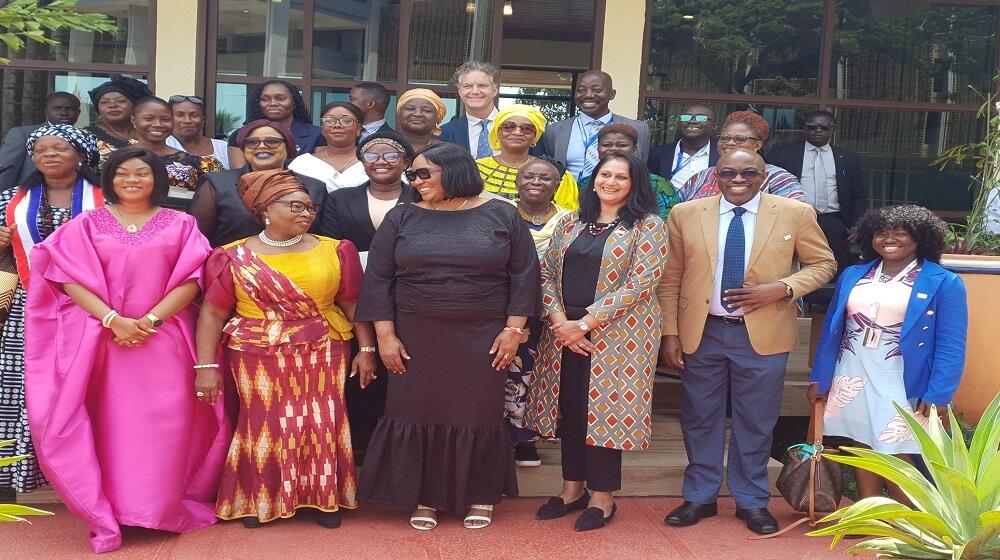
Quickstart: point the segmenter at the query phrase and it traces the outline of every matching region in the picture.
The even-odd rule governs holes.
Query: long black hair
[[[278,84],[284,86],[289,92],[293,99],[294,106],[293,111],[293,120],[305,123],[312,123],[312,119],[311,114],[298,87],[284,80],[278,79],[271,79],[260,84],[254,91],[248,101],[247,122],[251,122],[261,119],[267,119],[260,107],[261,96],[264,89],[269,85]]]
[[[624,160],[628,164],[631,183],[631,188],[624,206],[620,208],[618,216],[624,226],[630,228],[650,214],[658,215],[659,209],[651,184],[648,169],[645,163],[635,154],[616,151],[612,151],[602,158],[595,167],[586,187],[580,194],[580,202],[579,215],[581,221],[585,223],[596,223],[600,215],[601,203],[594,189],[597,176],[603,167],[612,160]]]

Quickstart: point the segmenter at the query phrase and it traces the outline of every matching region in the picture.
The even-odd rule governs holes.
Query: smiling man
[[[598,133],[600,129],[609,124],[623,123],[632,126],[638,133],[637,153],[644,160],[648,157],[650,137],[649,128],[645,123],[610,112],[609,103],[616,95],[610,74],[596,70],[587,70],[578,77],[574,94],[574,101],[579,111],[577,116],[554,123],[547,127],[541,139],[546,154],[566,163],[567,169],[577,181],[590,176],[599,159],[598,150]]]
[[[455,144],[470,152],[475,159],[492,156],[498,153],[490,148],[488,137],[498,111],[495,103],[499,90],[500,77],[499,70],[490,63],[478,61],[467,61],[455,71],[453,79],[458,89],[458,94],[464,109],[464,114],[441,126],[440,140]]]
[[[0,191],[17,186],[23,186],[29,177],[37,170],[31,159],[27,157],[26,143],[29,136],[43,124],[12,127],[6,135],[0,148]],[[50,94],[46,101],[46,123],[51,124],[75,124],[81,112],[81,102],[73,93],[59,91]]]
[[[678,116],[676,125],[678,138],[673,143],[656,147],[651,150],[647,161],[650,172],[671,181],[675,189],[679,190],[692,176],[716,164],[719,157],[719,151],[716,144],[710,140],[716,129],[716,115],[712,109],[702,104],[695,104],[684,108]]]
[[[773,429],[779,415],[788,354],[797,345],[796,299],[824,285],[836,272],[836,262],[817,223],[814,211],[804,203],[759,191],[766,177],[764,160],[755,152],[736,148],[722,155],[717,165],[721,194],[678,204],[668,216],[669,259],[657,293],[663,316],[661,355],[667,366],[682,370],[682,429],[689,460],[683,483],[684,503],[669,513],[664,521],[671,526],[687,526],[717,514],[716,502],[723,478],[727,393],[732,400],[732,440],[729,444],[727,484],[737,506],[736,514],[754,533],[765,534],[777,532],[779,524],[767,510],[769,492],[767,468]]]

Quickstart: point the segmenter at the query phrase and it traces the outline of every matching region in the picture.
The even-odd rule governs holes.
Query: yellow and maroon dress
[[[318,237],[320,244],[306,251],[271,255],[254,254],[242,240],[216,249],[206,262],[206,299],[219,308],[235,308],[235,313],[224,329],[224,365],[235,382],[240,402],[237,426],[223,472],[216,507],[217,516],[225,520],[256,516],[261,522],[290,517],[300,508],[312,508],[328,512],[357,508],[355,470],[344,398],[344,386],[349,362],[352,325],[336,302],[354,302],[360,289],[362,270],[357,250],[351,242]]]

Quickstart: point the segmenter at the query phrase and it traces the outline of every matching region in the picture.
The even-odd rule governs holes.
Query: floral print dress
[[[899,279],[882,273],[880,282],[874,282],[875,273],[881,273],[881,267],[874,267],[853,288],[848,299],[845,330],[825,410],[824,431],[826,435],[848,437],[877,451],[896,455],[919,453],[919,447],[911,430],[892,404],[897,403],[912,415],[916,403],[907,399],[903,375],[904,364],[899,344],[902,325],[913,284],[920,271],[918,265]],[[863,344],[865,328],[881,329],[881,337],[870,347]],[[875,319],[868,318],[873,300],[879,302]],[[917,415],[917,419],[926,424],[924,417]]]

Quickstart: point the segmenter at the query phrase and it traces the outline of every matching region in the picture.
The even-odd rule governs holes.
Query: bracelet
[[[198,364],[193,366],[193,369],[197,370],[201,369],[220,368],[219,364],[212,363],[214,364]]]
[[[503,330],[508,331],[510,331],[520,335],[523,335],[525,331],[524,330],[523,328],[511,326],[505,326]]]
[[[360,346],[359,349],[360,352],[369,353],[374,353],[376,352],[376,348],[373,344],[372,346]]]
[[[109,328],[112,320],[119,315],[117,311],[111,309],[101,320],[102,324],[104,328]]]

